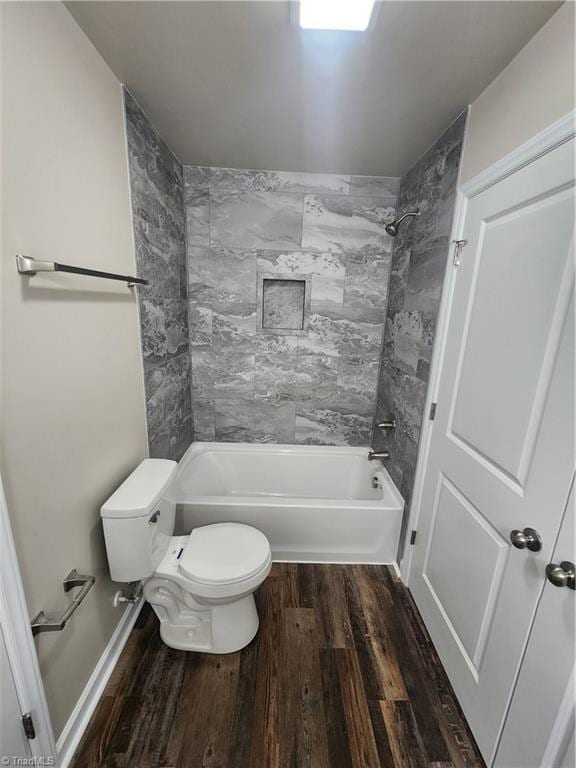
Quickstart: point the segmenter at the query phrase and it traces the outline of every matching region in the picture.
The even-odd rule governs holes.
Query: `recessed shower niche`
[[[291,274],[287,276],[260,273],[258,277],[258,330],[270,333],[296,335],[301,335],[307,333],[310,307],[310,280],[308,276]]]

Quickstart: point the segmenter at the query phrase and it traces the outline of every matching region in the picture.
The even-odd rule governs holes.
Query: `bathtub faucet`
[[[390,455],[388,451],[383,451],[377,452],[373,451],[369,451],[368,456],[369,461],[380,459],[381,460],[389,459]]]

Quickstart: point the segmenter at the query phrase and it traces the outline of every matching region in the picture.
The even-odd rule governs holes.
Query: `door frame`
[[[36,734],[35,738],[29,741],[32,757],[45,759],[42,764],[56,766],[60,765],[34,641],[30,627],[29,614],[24,591],[7,506],[2,480],[0,476],[0,624],[5,642],[10,666],[20,707],[23,714],[28,712],[32,714]]]
[[[468,204],[471,199],[532,162],[570,140],[576,136],[576,109],[565,116],[464,184],[458,188],[450,239],[452,243],[464,237],[464,225]],[[432,404],[438,401],[440,375],[447,340],[457,267],[453,263],[454,250],[450,247],[447,261],[438,314],[436,335],[431,362],[428,390],[426,395],[412,498],[406,530],[417,530],[422,507],[423,486],[428,462],[433,423],[428,417]],[[402,580],[409,588],[412,575],[413,547],[407,542],[399,567]],[[461,259],[467,258],[465,245],[461,252]]]

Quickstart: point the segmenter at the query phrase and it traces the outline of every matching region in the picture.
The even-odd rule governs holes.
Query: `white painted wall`
[[[63,727],[122,614],[111,606],[115,587],[109,580],[98,508],[123,477],[146,455],[144,400],[136,298],[125,285],[62,274],[23,278],[16,273],[14,257],[19,250],[33,257],[128,273],[135,271],[120,84],[62,4],[33,2],[1,4],[2,36],[2,173],[1,332],[2,354],[0,417],[1,466],[30,615],[42,609],[58,614],[71,600],[62,590],[62,580],[73,567],[96,576],[97,583],[64,632],[39,636],[36,642],[56,737]]]
[[[575,4],[569,0],[562,6],[498,76],[471,105],[461,165],[460,183],[466,182],[567,114],[575,108]]]

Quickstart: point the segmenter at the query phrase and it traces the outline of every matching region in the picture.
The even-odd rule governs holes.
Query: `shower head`
[[[398,234],[399,226],[402,221],[408,217],[416,217],[420,215],[420,211],[417,209],[412,212],[407,212],[389,224],[385,226],[386,233],[393,237],[394,237]]]

